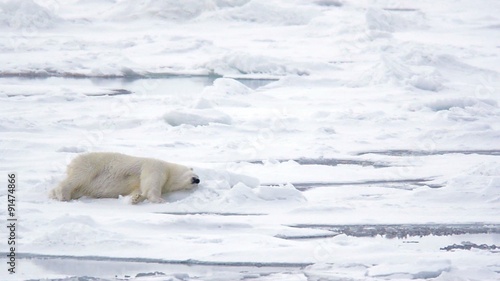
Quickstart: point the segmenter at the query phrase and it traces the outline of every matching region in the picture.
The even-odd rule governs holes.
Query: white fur
[[[85,196],[96,198],[116,198],[121,195],[131,195],[131,203],[135,204],[147,199],[151,202],[158,203],[164,202],[161,194],[171,191],[191,188],[197,185],[192,183],[192,178],[199,178],[191,169],[185,166],[150,158],[135,157],[117,153],[88,153],[75,158],[68,166],[66,179],[50,192],[51,198],[63,201],[67,201]]]

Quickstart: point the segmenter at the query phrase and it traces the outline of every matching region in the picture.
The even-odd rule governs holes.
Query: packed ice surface
[[[123,275],[132,280],[235,280],[247,278],[258,280],[499,280],[498,250],[440,250],[464,242],[499,246],[500,212],[500,4],[496,1],[442,1],[256,0],[150,1],[112,0],[106,1],[0,0],[0,166],[5,178],[14,171],[19,179],[16,195],[19,223],[17,231],[19,273],[13,277],[0,270],[1,279],[65,278],[69,276],[93,276],[110,279]],[[47,193],[63,178],[67,163],[79,154],[93,151],[112,151],[192,165],[202,181],[198,189],[166,195],[167,204],[127,205],[128,199],[84,199],[61,203],[48,199]],[[355,237],[330,231],[328,225],[489,225],[498,230],[488,233],[387,239],[383,237]],[[159,271],[147,261],[196,261],[213,267],[165,269],[167,277],[138,274]],[[0,189],[0,216],[7,217],[7,189]],[[230,271],[216,265],[240,263],[244,269]]]

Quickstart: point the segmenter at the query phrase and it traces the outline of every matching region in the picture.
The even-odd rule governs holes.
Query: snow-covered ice
[[[265,0],[106,1],[0,0],[0,166],[6,183],[8,173],[15,172],[19,180],[16,191],[17,235],[17,274],[7,274],[8,232],[1,231],[0,279],[5,280],[201,280],[500,280],[500,205],[500,6],[498,1],[437,1]],[[192,166],[202,179],[198,189],[165,195],[166,203],[129,205],[127,199],[84,199],[67,202],[50,201],[46,193],[63,178],[67,163],[79,154],[93,151],[111,151],[166,160]],[[0,190],[0,216],[7,219],[7,187]],[[455,245],[478,245],[464,250]]]

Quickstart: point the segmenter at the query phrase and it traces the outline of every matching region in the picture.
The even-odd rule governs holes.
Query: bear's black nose
[[[200,182],[199,178],[193,177],[192,176],[191,183],[194,184],[199,184]]]

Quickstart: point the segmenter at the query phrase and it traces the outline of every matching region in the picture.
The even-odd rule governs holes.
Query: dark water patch
[[[495,156],[500,156],[500,150],[494,149],[489,150],[394,150],[366,151],[357,153],[358,156],[369,154],[373,154],[391,156],[431,156],[435,155],[458,154],[463,154],[468,155],[473,154]]]
[[[419,9],[413,8],[384,8],[382,9],[386,11],[397,12],[413,12],[420,11]]]
[[[209,212],[156,212],[156,214],[175,215],[180,215],[178,216],[187,215],[198,215],[217,216],[265,216],[269,214],[259,213],[229,213]]]
[[[500,24],[494,24],[492,25],[488,25],[483,28],[492,29],[500,29]]]
[[[334,233],[331,234],[327,234],[307,235],[281,235],[281,234],[274,236],[277,238],[288,240],[303,240],[322,239],[331,238],[336,236],[340,234]]]
[[[349,60],[333,60],[335,61],[331,60],[333,61],[328,61],[329,64],[341,65],[342,64],[352,64],[356,62]]]
[[[500,250],[500,246],[494,245],[480,244],[480,245],[470,242],[466,241],[468,242],[463,242],[460,244],[453,244],[439,249],[442,250],[448,251],[459,250],[468,250],[475,249],[491,251]]]
[[[80,281],[127,280],[144,277],[162,280],[211,280],[226,281],[245,280],[284,273],[292,275],[299,274],[303,268],[312,265],[312,263],[260,262],[244,262],[224,261],[214,262],[194,260],[171,260],[140,258],[130,258],[87,256],[55,255],[49,255],[21,253],[17,256],[20,263],[29,268],[34,268],[37,272],[31,272],[31,276],[37,276],[36,280]],[[56,275],[69,276],[65,278],[50,279],[46,277]],[[6,259],[0,259],[1,263]],[[0,254],[5,256],[6,252]]]
[[[155,271],[155,272],[142,273],[138,273],[135,277],[137,278],[138,277],[143,277],[160,276],[165,276],[166,274],[162,272]]]
[[[303,165],[324,165],[329,166],[348,165],[371,166],[375,168],[381,168],[392,167],[388,163],[371,161],[367,160],[344,159],[328,158],[300,158],[292,160],[296,162]],[[287,161],[286,159],[282,161]]]
[[[133,93],[134,92],[124,89],[113,89],[109,91],[111,92],[105,93],[87,94],[87,96],[99,97],[100,96],[114,96],[125,95],[129,95]]]
[[[441,185],[428,183],[434,179],[421,178],[416,179],[407,179],[385,180],[371,180],[355,182],[332,182],[310,183],[292,183],[296,189],[302,191],[306,191],[310,189],[318,187],[339,186],[365,185],[379,185],[382,187],[395,188],[400,189],[411,190],[423,186],[427,186],[433,188],[439,188],[444,187]]]
[[[79,277],[74,276],[73,277],[61,278],[51,279],[47,278],[41,279],[29,279],[25,281],[111,281],[111,279],[106,279],[88,276],[77,276]],[[124,278],[130,278],[130,276],[128,276]],[[116,279],[119,280],[121,279]],[[126,280],[128,279],[123,279]]]
[[[327,7],[341,7],[343,6],[343,2],[340,0],[316,0],[315,3],[320,6]]]
[[[261,87],[265,86],[271,83],[279,80],[280,79],[272,78],[267,78],[269,79],[263,78],[254,79],[248,78],[231,78],[241,83],[249,88],[253,89],[257,89]]]
[[[293,161],[299,164],[304,165],[321,165],[330,166],[347,165],[370,166],[376,168],[383,168],[392,167],[389,163],[378,161],[363,160],[351,159],[327,158],[297,158],[295,159],[277,159],[276,161],[282,162]],[[260,164],[264,162],[264,160],[251,160],[246,162],[254,164]]]
[[[114,89],[113,88],[112,93],[108,94],[108,96],[127,95],[132,94],[132,91],[131,91],[124,89]]]
[[[299,224],[297,225],[291,225],[291,227],[302,228],[320,229],[330,231],[336,234],[343,234],[356,237],[369,237],[382,236],[389,239],[396,238],[421,237],[430,235],[439,236],[445,236],[469,234],[500,234],[500,225],[496,224],[414,224],[360,225],[339,225],[317,224]]]
[[[181,78],[186,78],[205,77],[214,80],[218,78],[222,78],[223,76],[216,74],[208,73],[210,74],[194,74],[160,73],[139,73],[131,70],[129,71],[124,71],[118,74],[87,74],[57,71],[53,70],[42,70],[38,71],[10,72],[0,72],[0,78],[15,78],[38,79],[42,79],[54,77],[60,78],[79,79],[126,79],[130,80],[149,79],[158,79]]]
[[[9,98],[18,97],[28,98],[26,97],[42,96],[42,94],[34,94],[27,93],[23,94],[7,94],[5,95]]]
[[[132,93],[143,94],[155,93],[162,94],[190,93],[197,92],[201,93],[204,87],[213,85],[213,83],[217,78],[221,78],[224,76],[213,74],[182,74],[160,73],[149,73],[143,74],[131,73],[112,75],[93,75],[69,73],[64,73],[48,71],[18,72],[0,72],[0,79],[14,79],[31,83],[36,80],[36,84],[47,85],[63,85],[66,87],[77,87],[83,85],[103,86],[113,89],[110,93],[106,92],[94,94],[87,94],[90,96],[110,96],[132,94]],[[257,89],[280,79],[277,78],[255,78],[237,77],[233,79],[252,89]]]
[[[146,263],[178,265],[197,266],[213,266],[236,267],[279,268],[303,268],[312,265],[312,263],[277,262],[265,262],[243,261],[206,261],[193,259],[181,260],[170,260],[150,258],[120,257],[94,256],[83,256],[61,255],[50,255],[27,253],[18,253],[17,256],[21,259],[41,259],[45,260],[56,259],[60,259],[80,261],[98,261],[121,262]],[[7,253],[0,253],[0,255],[7,255]]]

